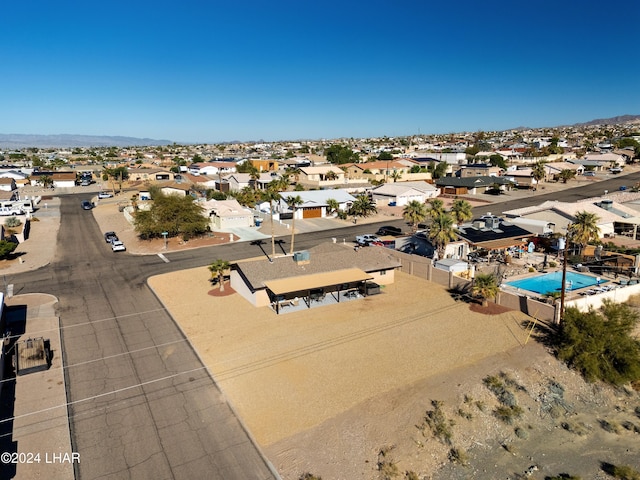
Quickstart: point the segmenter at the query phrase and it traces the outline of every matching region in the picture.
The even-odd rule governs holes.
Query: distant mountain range
[[[67,134],[49,135],[23,134],[0,134],[0,150],[27,148],[31,147],[40,148],[63,148],[86,147],[122,147],[145,146],[164,146],[173,144],[174,141],[120,136],[100,136]],[[597,119],[582,123],[577,123],[570,126],[579,127],[598,125],[640,124],[640,115],[623,115],[604,119]]]
[[[605,125],[615,125],[629,123],[640,123],[640,115],[623,115],[604,119],[597,119],[582,123],[575,124],[572,126],[582,126]]]
[[[34,147],[39,148],[63,148],[86,147],[104,147],[157,146],[169,145],[175,142],[167,140],[159,140],[147,138],[140,138],[120,136],[102,136],[63,134],[53,135],[18,134],[0,134],[0,150]]]

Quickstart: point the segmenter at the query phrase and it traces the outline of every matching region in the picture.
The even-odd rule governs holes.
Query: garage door
[[[303,211],[303,218],[320,218],[322,214],[322,207],[313,207],[311,208],[305,208]]]

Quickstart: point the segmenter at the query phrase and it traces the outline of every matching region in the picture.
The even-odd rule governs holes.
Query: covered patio
[[[271,306],[277,314],[309,308],[337,303],[344,301],[356,300],[374,292],[379,292],[379,285],[368,282],[374,278],[359,268],[350,268],[331,272],[326,272],[272,280],[265,282],[266,289],[269,297]]]

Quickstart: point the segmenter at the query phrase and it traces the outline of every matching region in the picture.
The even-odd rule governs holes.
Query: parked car
[[[367,246],[375,242],[381,242],[380,238],[376,235],[372,234],[363,234],[365,235],[360,235],[356,236],[356,241],[359,245],[363,246]]]
[[[115,232],[111,231],[104,233],[104,236],[106,243],[111,243],[114,241],[115,241],[119,240]]]
[[[86,210],[90,210],[94,207],[93,206],[91,202],[87,200],[83,200],[81,203],[81,205],[82,209]]]
[[[384,227],[380,227],[376,233],[377,235],[384,236],[390,235],[393,236],[398,236],[402,235],[402,229],[398,227],[392,226],[382,226]]]
[[[626,191],[627,189],[628,188],[624,185],[623,185],[619,187],[619,190],[622,191]]]
[[[592,177],[596,175],[595,172],[596,171],[584,171],[583,174],[583,176],[592,176]]]
[[[113,241],[111,247],[113,252],[126,251],[126,248],[122,241],[116,240],[117,241]]]
[[[22,208],[12,206],[10,207],[1,207],[0,210],[0,216],[9,216],[22,215],[26,213],[21,209]]]
[[[114,195],[108,192],[101,192],[98,194],[98,198],[101,199],[110,198]]]

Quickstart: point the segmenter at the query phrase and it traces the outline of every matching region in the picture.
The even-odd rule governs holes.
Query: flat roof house
[[[394,283],[394,270],[400,267],[400,262],[390,254],[389,250],[383,247],[354,248],[349,245],[333,243],[325,243],[304,252],[297,252],[292,256],[243,261],[233,264],[231,275],[231,287],[256,307],[272,306],[278,314],[283,305],[302,305],[306,308],[311,308],[317,304],[313,301],[326,298],[338,302],[350,292],[357,291],[367,292],[366,284],[373,281],[377,285],[384,285]]]

